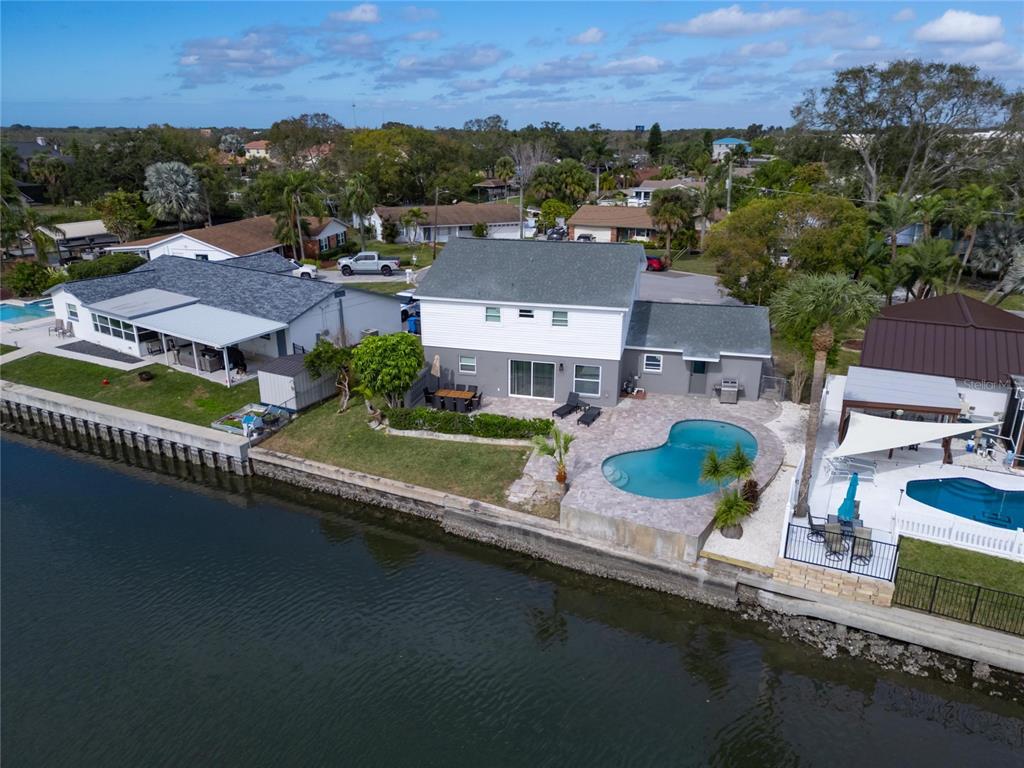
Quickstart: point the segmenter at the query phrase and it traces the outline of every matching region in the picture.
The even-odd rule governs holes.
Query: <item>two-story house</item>
[[[488,397],[531,397],[562,402],[573,390],[593,404],[614,405],[626,381],[655,393],[712,395],[724,377],[741,381],[745,398],[759,397],[762,365],[771,355],[767,309],[756,307],[649,302],[639,300],[640,276],[646,264],[643,248],[637,245],[563,242],[457,239],[450,242],[416,291],[421,305],[422,337],[427,362],[439,357],[443,385],[474,384]]]

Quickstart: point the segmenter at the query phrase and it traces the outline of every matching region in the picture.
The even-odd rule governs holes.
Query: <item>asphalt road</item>
[[[646,301],[671,302],[687,302],[711,304],[741,304],[738,300],[728,296],[725,290],[718,285],[717,277],[669,270],[665,272],[645,272],[640,275],[639,298]]]

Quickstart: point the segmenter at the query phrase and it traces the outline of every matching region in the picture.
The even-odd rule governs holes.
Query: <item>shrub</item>
[[[522,419],[489,413],[481,413],[472,415],[448,411],[439,411],[421,407],[413,409],[393,408],[387,410],[386,415],[392,428],[403,430],[422,430],[450,434],[461,434],[487,438],[510,439],[530,439],[538,435],[547,436],[553,427],[553,421],[549,419]]]
[[[749,515],[752,509],[751,504],[744,499],[737,490],[730,490],[719,499],[716,505],[714,517],[714,525],[718,530],[738,525]]]
[[[34,296],[39,295],[51,285],[53,277],[49,268],[37,262],[19,262],[6,274],[4,280],[6,287],[19,297]]]
[[[472,233],[473,237],[479,238],[483,238],[487,237],[487,224],[480,222],[478,222],[473,225],[472,229]]]
[[[385,243],[395,243],[400,234],[400,230],[398,224],[389,217],[385,217],[382,222],[382,227],[381,229],[382,237]]]
[[[743,484],[741,492],[741,497],[753,507],[758,503],[760,496],[760,490],[758,482],[752,478],[748,478]]]
[[[70,279],[75,280],[115,275],[131,271],[145,263],[145,259],[134,253],[113,253],[102,256],[92,261],[82,261],[69,264],[67,270]]]

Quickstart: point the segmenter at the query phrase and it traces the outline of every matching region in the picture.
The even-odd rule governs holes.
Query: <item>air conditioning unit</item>
[[[379,336],[380,334],[379,329],[363,329],[361,332],[361,339],[369,336]]]

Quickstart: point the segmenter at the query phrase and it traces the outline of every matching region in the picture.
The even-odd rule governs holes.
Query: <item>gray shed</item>
[[[293,354],[273,359],[257,370],[261,402],[294,411],[298,411],[320,402],[334,394],[336,390],[335,378],[328,374],[314,380],[305,368],[303,354]]]

